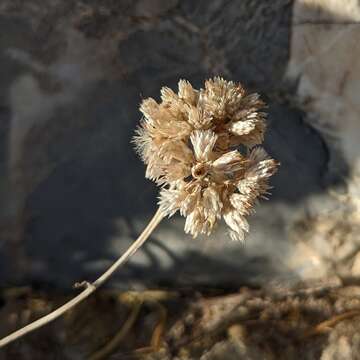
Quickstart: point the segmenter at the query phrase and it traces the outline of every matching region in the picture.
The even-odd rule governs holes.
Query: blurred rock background
[[[357,60],[360,8],[356,0],[346,2],[319,0],[234,1],[94,0],[27,0],[3,0],[0,5],[0,71],[1,75],[0,98],[0,194],[1,246],[0,279],[3,286],[29,284],[68,289],[78,280],[93,280],[122,253],[141,231],[156,209],[157,188],[144,178],[144,166],[135,154],[130,141],[140,118],[138,106],[142,98],[150,96],[158,98],[161,85],[175,88],[179,78],[187,79],[199,88],[206,78],[217,75],[242,83],[252,91],[260,92],[269,105],[269,126],[265,146],[269,153],[281,162],[281,169],[273,180],[274,189],[270,201],[261,203],[250,221],[251,231],[244,246],[230,241],[222,226],[212,237],[194,240],[182,232],[184,221],[180,216],[164,221],[130,264],[117,273],[111,283],[113,287],[138,289],[161,286],[218,286],[231,288],[246,284],[258,285],[291,284],[299,281],[336,275],[344,277],[359,275],[360,267],[358,157],[359,153],[358,88],[360,72]]]

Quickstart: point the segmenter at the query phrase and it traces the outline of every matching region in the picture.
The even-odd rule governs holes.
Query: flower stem
[[[157,211],[146,227],[140,235],[120,258],[117,259],[114,264],[97,279],[94,282],[90,283],[85,282],[80,284],[76,284],[76,287],[85,286],[85,289],[75,297],[57,309],[33,322],[7,336],[0,340],[0,348],[5,346],[23,336],[47,324],[56,319],[81,302],[94,292],[110,278],[112,274],[132,256],[143,244],[148,238],[163,218],[163,216],[159,209]]]

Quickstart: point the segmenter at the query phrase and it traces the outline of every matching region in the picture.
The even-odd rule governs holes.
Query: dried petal
[[[188,122],[196,129],[206,129],[210,126],[211,122],[212,119],[200,108],[192,106],[186,106],[186,107],[188,114]]]
[[[186,144],[182,141],[172,141],[166,141],[161,144],[159,148],[159,156],[163,158],[165,161],[169,162],[173,159],[186,164],[192,164],[194,157],[192,152]]]
[[[204,212],[206,217],[212,216],[212,214],[215,218],[220,219],[221,217],[221,211],[223,207],[223,205],[221,201],[219,191],[220,190],[213,186],[205,189],[203,193],[202,204],[204,208]]]
[[[212,170],[216,178],[227,179],[234,179],[238,171],[244,169],[246,163],[245,158],[241,155],[239,151],[235,150],[224,154],[214,161],[212,165]]]
[[[198,100],[198,91],[194,89],[193,88],[192,86],[188,81],[184,80],[180,80],[178,84],[178,94],[179,98],[183,99],[184,101],[190,105],[191,105],[195,106]]]
[[[245,194],[233,193],[230,197],[230,201],[231,205],[235,208],[238,213],[244,216],[249,215],[253,212],[253,208],[257,199],[248,194],[246,196]]]
[[[179,102],[179,97],[168,87],[163,87],[161,90],[161,98],[164,103]]]
[[[231,231],[231,238],[234,240],[244,241],[244,232],[248,232],[249,230],[249,225],[245,217],[239,213],[239,212],[234,209],[232,209],[224,214],[224,219],[228,226],[230,227]]]
[[[200,233],[204,233],[205,229],[204,230],[205,223],[205,219],[204,215],[199,208],[195,208],[194,211],[189,214],[186,218],[185,225],[184,229],[185,233],[191,234],[193,237],[197,237]]]
[[[236,135],[243,136],[241,135],[246,135],[255,130],[256,126],[256,120],[248,119],[250,120],[242,121],[238,121],[234,123],[232,123],[230,127],[230,131]]]
[[[264,140],[264,136],[266,128],[266,126],[265,121],[261,119],[256,122],[254,130],[250,131],[248,134],[239,136],[237,138],[236,144],[240,145],[240,144],[244,145],[249,148],[262,143]]]
[[[197,206],[201,196],[201,186],[197,185],[187,191],[187,195],[181,205],[180,209],[180,213],[182,216],[186,216],[193,212],[196,206]]]
[[[171,217],[180,208],[182,202],[186,196],[186,192],[185,192],[180,188],[173,187],[168,189],[165,188],[161,189],[159,196],[159,201],[158,203],[160,210],[163,214],[165,216]]]
[[[191,142],[193,146],[195,157],[197,161],[206,161],[210,160],[211,154],[214,146],[216,142],[217,138],[216,134],[211,130],[199,131],[201,130],[196,130],[191,133],[190,138]]]
[[[140,106],[140,110],[146,118],[147,119],[151,121],[156,118],[159,112],[159,104],[152,98],[148,98],[144,100],[143,100]]]

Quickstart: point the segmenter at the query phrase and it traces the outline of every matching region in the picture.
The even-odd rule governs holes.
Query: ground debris
[[[294,288],[254,289],[245,287],[236,292],[218,292],[182,290],[177,291],[157,290],[138,292],[121,292],[103,289],[59,320],[5,348],[4,353],[7,359],[92,359],[147,359],[151,360],[184,359],[214,360],[219,359],[337,359],[341,348],[348,359],[358,359],[360,307],[359,286],[338,281]],[[4,320],[1,327],[1,336],[49,312],[69,298],[59,293],[33,291],[31,288],[3,289],[1,315]]]

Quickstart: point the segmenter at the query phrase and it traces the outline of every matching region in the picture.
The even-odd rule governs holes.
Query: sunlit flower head
[[[210,234],[222,217],[228,225],[231,239],[244,241],[244,233],[250,229],[246,218],[252,211],[257,199],[267,194],[269,189],[268,179],[276,171],[278,163],[269,157],[259,145],[263,142],[265,129],[265,113],[260,111],[265,105],[257,94],[248,94],[240,84],[216,77],[206,81],[204,89],[196,90],[186,80],[180,80],[177,94],[167,87],[162,88],[160,105],[152,98],[145,99],[139,107],[144,116],[134,138],[136,149],[147,166],[146,177],[161,185],[159,206],[164,215],[171,216],[177,211],[186,218],[185,231],[195,237],[200,234]]]

